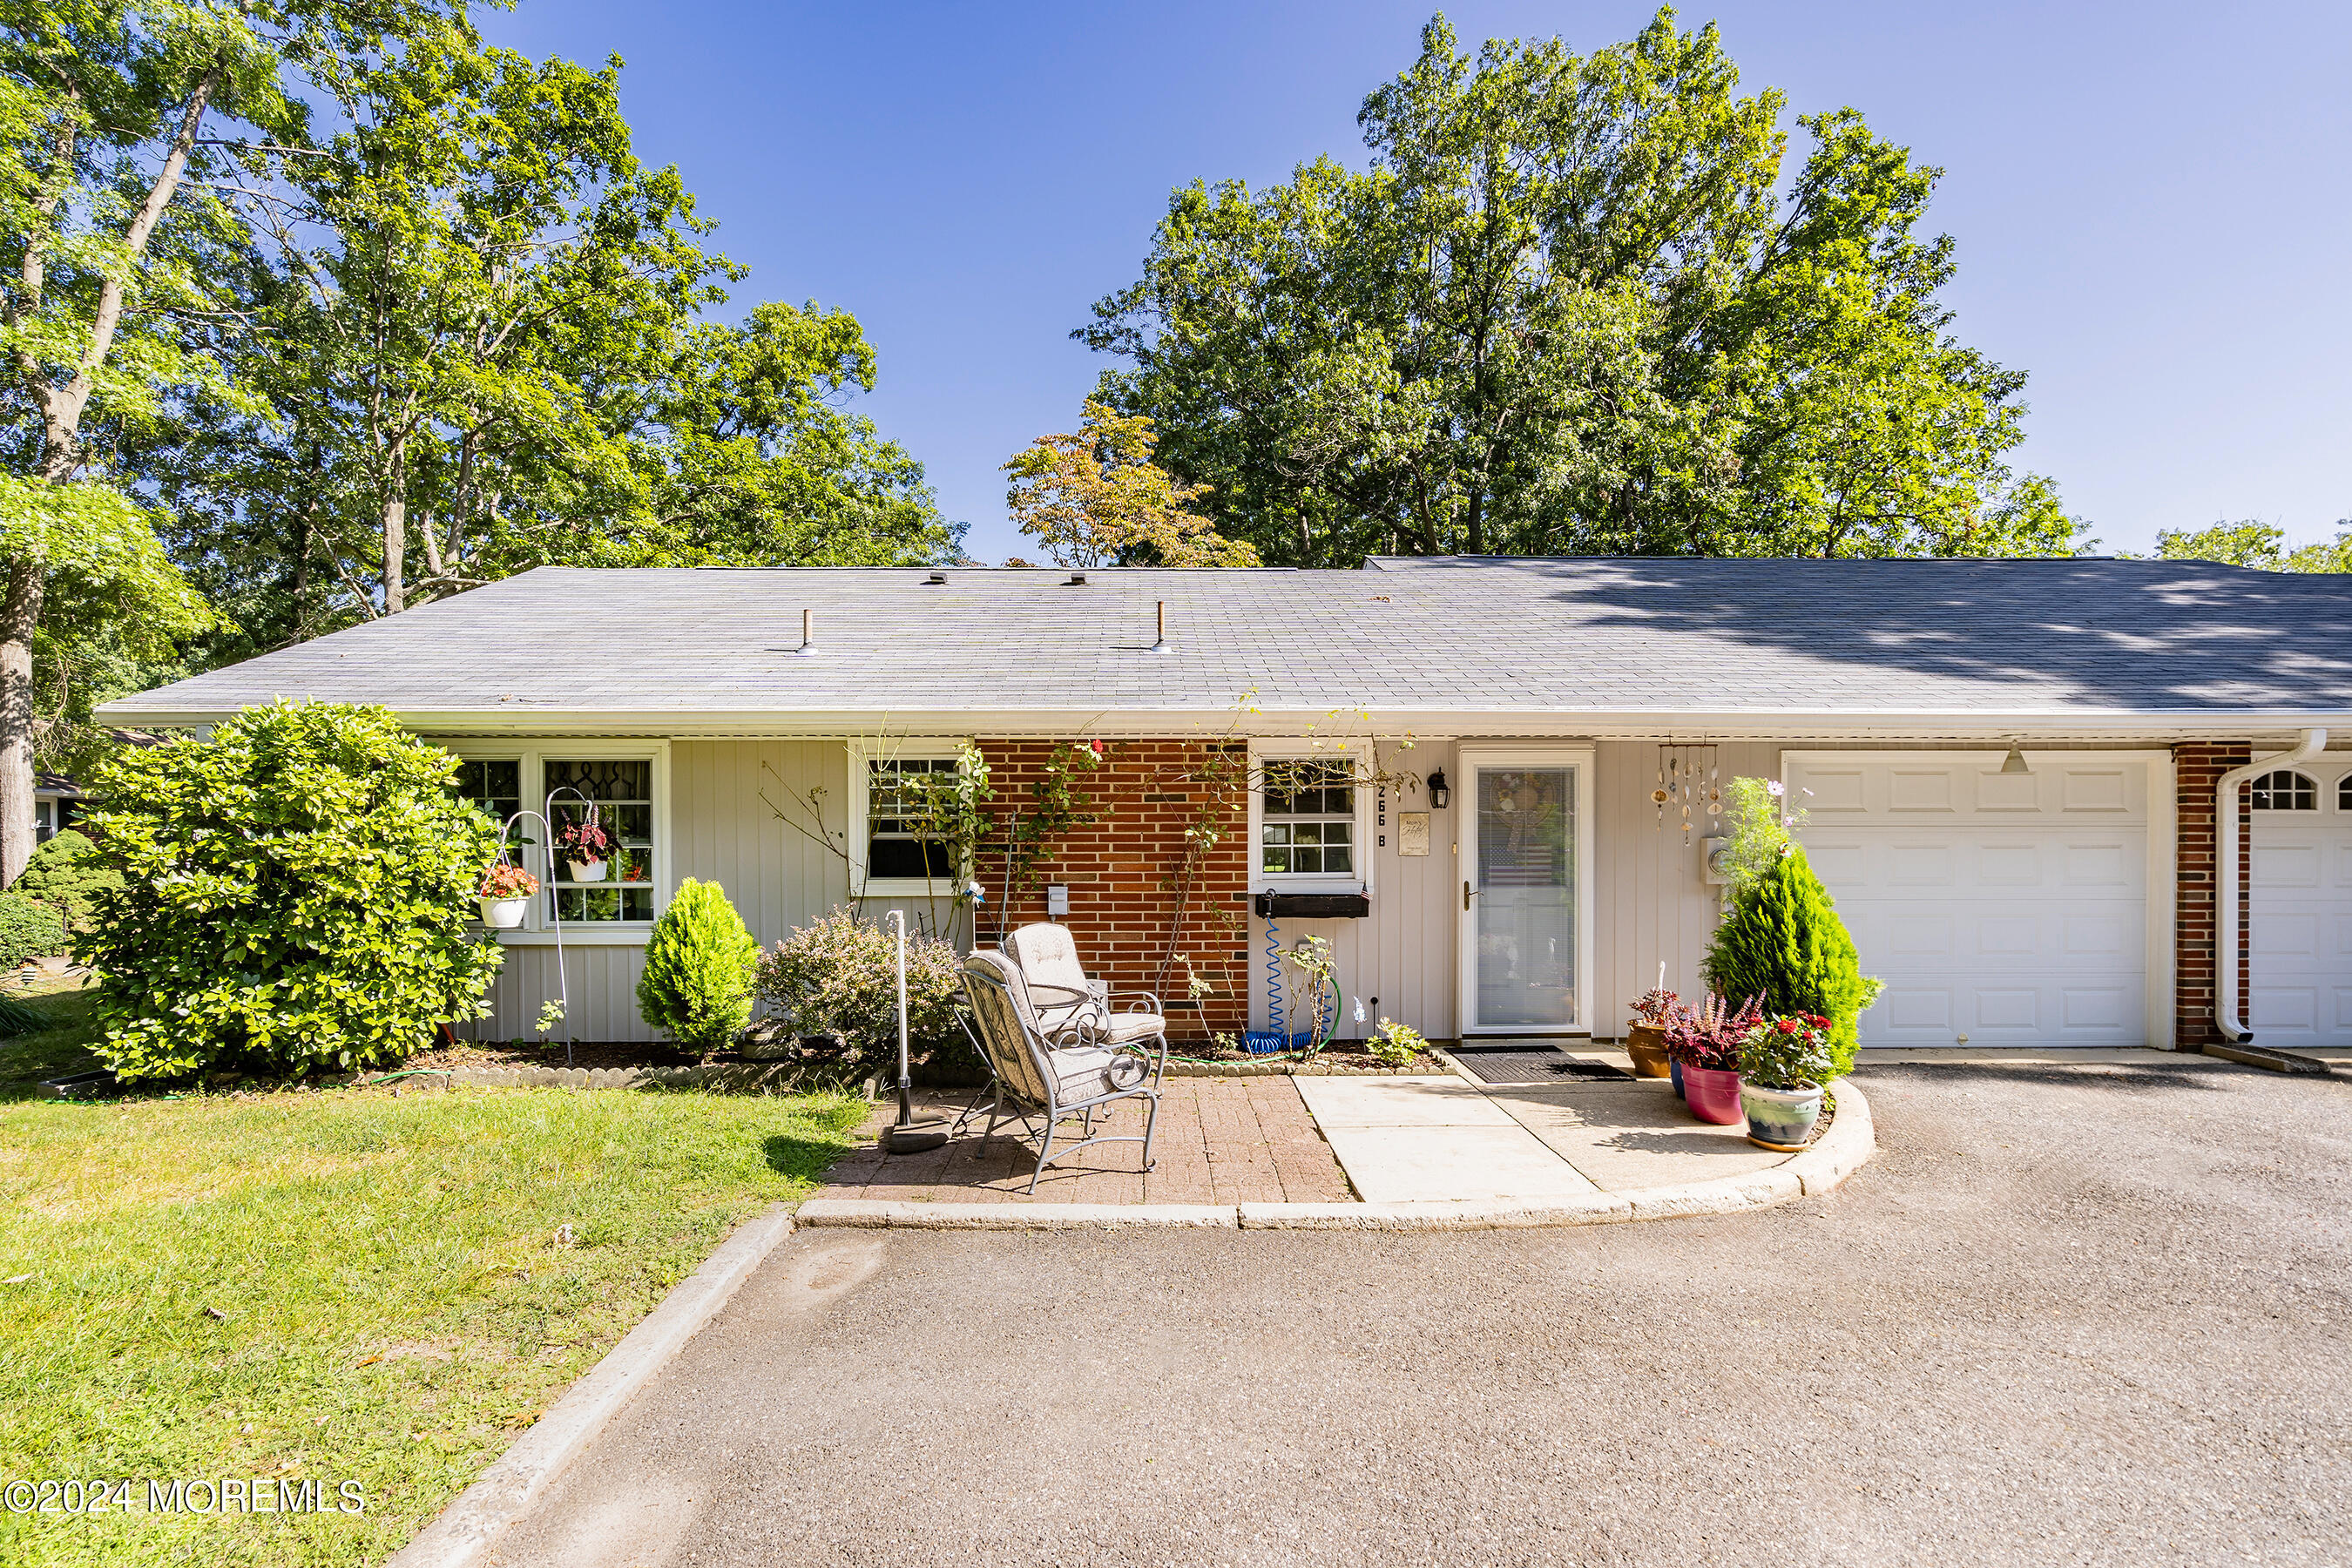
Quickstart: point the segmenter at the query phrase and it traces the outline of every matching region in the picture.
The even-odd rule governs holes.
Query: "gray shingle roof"
[[[952,570],[934,587],[923,569],[593,570],[548,568],[106,706],[112,723],[195,723],[281,694],[380,702],[411,716],[512,727],[549,714],[720,724],[788,715],[1189,713],[1223,721],[1249,691],[1269,715],[1364,708],[1384,714],[1682,715],[2231,716],[2352,715],[2352,577],[2279,574],[2184,562],[1566,558],[1540,560],[1381,560],[1366,571],[1094,571],[1076,587],[1060,571]],[[1150,652],[1157,601],[1167,603],[1171,647]],[[815,611],[816,653],[797,653],[803,609]]]

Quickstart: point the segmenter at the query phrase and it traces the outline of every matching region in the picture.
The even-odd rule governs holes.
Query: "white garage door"
[[[2259,1045],[2352,1047],[2352,779],[2340,759],[2323,759],[2324,764],[2260,778],[2249,795],[2252,847],[2250,1009],[2247,1016]]]
[[[2147,763],[2139,759],[2082,753],[2037,755],[2026,774],[2001,773],[2002,753],[1790,753],[1783,760],[1791,795],[1811,816],[1802,841],[1859,947],[1864,971],[1887,982],[1883,997],[1860,1021],[1864,1047],[2137,1046],[2148,1043],[2147,979],[2149,808]]]

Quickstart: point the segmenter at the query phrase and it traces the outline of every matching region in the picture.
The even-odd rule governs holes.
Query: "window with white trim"
[[[2337,808],[2340,812],[2352,813],[2352,774],[2348,774],[2339,783],[2337,795]]]
[[[553,832],[585,816],[587,806],[572,791],[592,799],[611,845],[601,866],[574,865],[552,846],[535,814],[516,824],[507,844],[508,858],[539,878],[543,888],[523,926],[501,940],[545,941],[559,912],[567,940],[641,942],[660,912],[667,871],[666,820],[667,747],[664,743],[562,741],[502,742],[450,739],[437,742],[460,759],[450,790],[501,826],[520,811],[551,812]],[[592,870],[602,873],[593,882],[581,874]],[[561,790],[550,807],[546,796]]]
[[[655,838],[654,763],[646,757],[547,757],[542,762],[541,793],[558,792],[549,813],[555,833],[586,819],[593,801],[596,818],[611,846],[600,868],[557,853],[548,891],[551,906],[565,923],[651,922],[656,916],[654,875]]]
[[[853,896],[940,897],[951,893],[969,870],[952,864],[952,847],[924,830],[927,797],[934,781],[951,782],[962,750],[961,742],[934,742],[884,747],[853,744],[850,753],[852,793]]]
[[[2310,776],[2290,769],[2282,769],[2262,775],[2252,782],[2249,799],[2250,809],[2259,811],[2316,811],[2318,807],[2317,784]]]
[[[1269,759],[1262,765],[1263,795],[1259,837],[1259,871],[1266,877],[1317,876],[1355,878],[1358,865],[1356,782],[1351,763],[1314,759]]]

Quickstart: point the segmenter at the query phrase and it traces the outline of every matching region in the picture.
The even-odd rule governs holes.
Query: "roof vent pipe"
[[[2239,790],[2248,780],[2278,767],[2291,767],[2311,760],[2326,747],[2328,731],[2315,728],[2305,731],[2300,743],[2293,751],[2254,760],[2222,775],[2216,785],[2216,869],[2218,903],[2214,942],[2216,992],[2215,1021],[2225,1041],[2236,1044],[2252,1038],[2252,1032],[2239,1022],[2240,877]]]
[[[805,655],[814,652],[814,609],[804,608],[803,612],[802,642],[796,652]]]
[[[1166,603],[1164,599],[1156,602],[1156,639],[1150,650],[1163,652],[1167,650]]]

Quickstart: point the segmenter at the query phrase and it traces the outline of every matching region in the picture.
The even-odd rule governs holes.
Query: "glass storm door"
[[[1590,840],[1582,787],[1589,772],[1572,761],[1517,764],[1465,759],[1468,790],[1463,863],[1463,1027],[1465,1033],[1559,1033],[1589,1031],[1580,1005],[1582,932],[1579,909],[1581,849]]]

